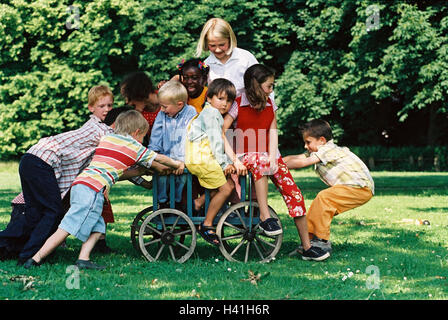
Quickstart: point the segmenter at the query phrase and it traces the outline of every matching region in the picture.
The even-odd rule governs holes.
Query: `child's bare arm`
[[[144,167],[139,166],[137,167],[132,167],[124,171],[122,175],[120,176],[119,181],[126,180],[130,179],[137,176],[146,175],[148,169]]]
[[[283,159],[289,170],[290,169],[297,169],[309,166],[320,162],[320,160],[317,156],[313,155],[312,155],[308,157],[304,154],[299,154],[301,155],[292,155],[284,157]]]
[[[269,131],[269,150],[270,168],[273,174],[277,172],[278,168],[278,165],[276,160],[277,158],[278,141],[277,122],[276,117],[274,112],[274,118],[271,124]]]
[[[247,169],[236,156],[234,152],[232,147],[228,141],[226,136],[226,132],[230,127],[232,124],[234,120],[228,113],[224,118],[223,131],[222,135],[223,135],[224,144],[225,148],[225,152],[232,161],[238,175],[246,175],[247,173]]]
[[[155,170],[159,175],[166,175],[170,174],[173,170],[173,169],[160,163],[156,161],[153,161],[151,166],[151,170]]]

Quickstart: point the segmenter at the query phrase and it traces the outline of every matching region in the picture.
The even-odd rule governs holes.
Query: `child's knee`
[[[235,186],[234,182],[230,179],[228,179],[226,184],[223,187],[223,192],[225,192],[225,194],[230,195],[234,189],[235,187]]]

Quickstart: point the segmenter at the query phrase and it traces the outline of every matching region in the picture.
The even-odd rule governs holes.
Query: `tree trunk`
[[[438,104],[436,103],[432,103],[429,108],[429,121],[427,135],[427,145],[433,146],[436,142],[437,138],[437,127],[436,123]]]

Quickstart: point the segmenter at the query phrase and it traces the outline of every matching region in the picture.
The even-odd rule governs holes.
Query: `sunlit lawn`
[[[151,263],[145,260],[141,254],[134,249],[130,241],[130,225],[136,214],[151,203],[151,194],[127,182],[121,182],[113,187],[111,196],[116,222],[108,226],[107,236],[109,245],[114,249],[114,254],[96,254],[91,257],[96,261],[109,267],[104,271],[80,271],[78,290],[73,279],[73,270],[68,268],[76,259],[81,243],[72,237],[67,240],[68,248],[59,248],[46,264],[29,271],[16,266],[16,261],[0,262],[0,299],[288,299],[448,299],[448,177],[448,173],[384,172],[373,172],[376,185],[376,195],[370,202],[361,207],[337,216],[332,225],[333,255],[325,262],[307,262],[287,254],[298,245],[297,232],[277,191],[271,186],[269,198],[270,204],[281,217],[285,234],[281,249],[275,260],[266,264],[255,263],[232,263],[225,260],[218,249],[209,245],[199,237],[195,253],[186,263],[178,264],[167,260]],[[17,163],[0,163],[0,230],[9,222],[10,202],[20,190]],[[326,187],[311,170],[292,172],[305,197],[307,208],[319,190]],[[256,285],[244,280],[249,278],[249,270],[263,276]],[[430,220],[430,226],[414,224],[415,219]],[[17,276],[26,276],[23,282]]]

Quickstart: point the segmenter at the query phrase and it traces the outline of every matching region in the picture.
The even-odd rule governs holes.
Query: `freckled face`
[[[97,117],[102,121],[104,121],[109,111],[111,111],[113,107],[113,99],[110,95],[105,95],[97,100],[97,102],[92,106],[89,105],[88,108],[90,112]]]

